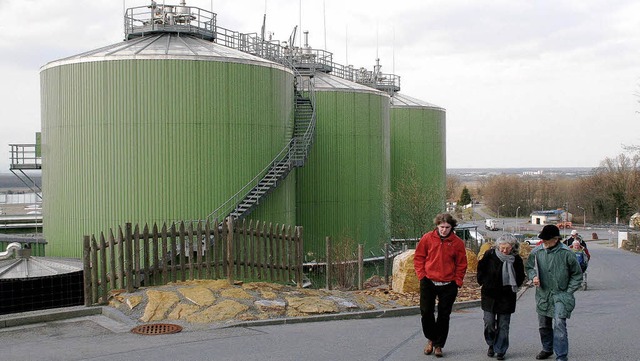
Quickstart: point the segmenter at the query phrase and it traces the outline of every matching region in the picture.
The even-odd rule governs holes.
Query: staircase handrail
[[[291,149],[294,144],[295,140],[293,137],[280,151],[269,164],[265,167],[257,174],[237,192],[226,201],[207,216],[206,220],[214,221],[215,219],[221,220],[227,217],[236,207],[240,202],[243,199],[250,193],[269,172],[274,165],[282,162],[283,161],[290,163],[290,159]]]
[[[274,158],[257,174],[237,192],[226,201],[207,216],[206,219],[212,221],[223,219],[227,217],[251,192],[270,171],[276,164],[281,165],[286,165],[290,170],[292,167],[292,156],[298,153],[297,146],[298,138],[294,135]],[[288,57],[281,57],[279,60],[293,71],[296,82],[294,91],[298,90],[298,85],[301,85],[303,90],[307,90],[312,106],[312,113],[311,120],[302,137],[304,148],[303,160],[308,153],[310,144],[313,138],[313,133],[315,129],[315,91],[312,80],[304,78]]]

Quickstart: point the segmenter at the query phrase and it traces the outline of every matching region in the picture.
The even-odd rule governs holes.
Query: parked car
[[[526,239],[523,241],[531,246],[534,247],[539,243],[540,239],[536,238],[528,238],[530,239]]]

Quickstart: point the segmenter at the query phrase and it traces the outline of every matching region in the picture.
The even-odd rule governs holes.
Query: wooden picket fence
[[[124,230],[119,226],[115,234],[111,229],[108,234],[85,236],[83,244],[84,282],[85,305],[106,304],[111,290],[122,289],[131,292],[142,286],[158,286],[172,282],[199,279],[227,279],[232,285],[236,280],[278,282],[294,282],[302,288],[303,248],[302,227],[243,221],[236,225],[229,219],[219,223],[185,222],[141,227],[126,223]]]

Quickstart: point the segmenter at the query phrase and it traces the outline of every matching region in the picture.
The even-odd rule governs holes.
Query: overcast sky
[[[401,76],[401,93],[447,108],[447,168],[595,167],[605,158],[621,154],[623,145],[640,145],[640,24],[640,2],[629,0],[494,0],[490,1],[432,0],[327,0],[323,1],[277,0],[189,0],[186,4],[217,12],[219,26],[245,33],[260,32],[266,10],[266,29],[277,40],[287,40],[297,24],[309,32],[310,47],[331,51],[335,62],[373,69],[376,57],[380,58],[383,72]],[[0,146],[6,150],[0,158],[0,172],[8,172],[9,143],[31,143],[40,127],[39,68],[50,61],[123,41],[123,8],[147,5],[151,1],[129,0],[0,0],[0,85]],[[165,4],[179,4],[178,0]]]

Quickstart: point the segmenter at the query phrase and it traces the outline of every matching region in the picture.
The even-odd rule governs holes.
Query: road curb
[[[336,314],[320,315],[300,317],[292,317],[276,319],[260,320],[239,322],[219,327],[220,328],[251,327],[277,325],[318,322],[342,320],[363,319],[395,317],[419,315],[420,311],[419,306],[410,306],[390,309],[350,312]],[[462,309],[476,307],[480,306],[480,300],[456,302],[453,307],[453,311]]]
[[[21,313],[13,314],[0,315],[0,329],[5,328],[40,323],[56,321],[80,317],[103,314],[101,307],[72,306],[74,307],[70,307],[42,310],[25,312]]]
[[[91,307],[79,306],[61,308],[26,312],[14,314],[0,315],[0,329],[25,325],[58,321],[88,316],[101,315],[126,325],[135,325],[136,323],[117,310],[110,307],[100,306]],[[236,322],[219,326],[213,328],[227,328],[250,327],[318,322],[344,320],[411,316],[420,314],[420,306],[411,306],[388,309],[383,309],[310,316]],[[456,302],[453,307],[454,311],[467,308],[480,307],[480,300]]]

